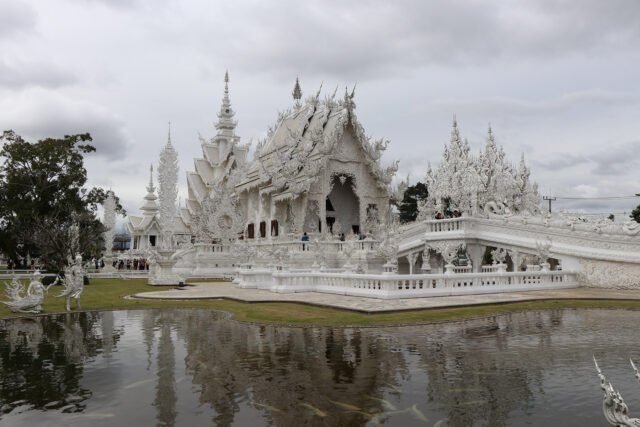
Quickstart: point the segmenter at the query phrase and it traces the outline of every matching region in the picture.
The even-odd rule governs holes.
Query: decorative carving
[[[238,200],[232,190],[232,181],[229,181],[217,187],[212,188],[210,194],[202,200],[192,219],[192,228],[195,233],[197,241],[209,243],[213,241],[226,242],[231,242],[236,240],[239,234],[243,232],[245,221]]]
[[[105,255],[107,258],[107,262],[110,266],[115,233],[116,217],[116,202],[114,194],[110,189],[109,191],[103,205],[104,211],[103,224],[105,228],[104,236],[105,244]]]
[[[457,241],[441,241],[439,242],[431,242],[427,243],[428,247],[436,252],[441,254],[446,264],[452,264],[453,260],[457,259],[458,252],[460,249],[465,247],[465,243]]]
[[[640,427],[640,418],[629,418],[629,410],[621,395],[606,378],[600,369],[594,356],[593,358],[600,381],[600,387],[604,393],[603,402],[603,410],[605,418],[612,426],[631,427]],[[638,373],[632,360],[631,363],[636,374],[636,378],[638,378]]]
[[[82,256],[78,253],[75,258],[75,263],[70,263],[64,270],[64,278],[58,276],[54,284],[59,282],[64,286],[64,290],[56,297],[65,297],[66,301],[66,310],[71,312],[71,299],[76,299],[77,307],[80,310],[80,298],[84,288],[84,277],[86,273],[82,266]]]
[[[507,253],[505,249],[503,248],[495,248],[497,249],[491,251],[491,255],[494,262],[495,263],[500,264],[504,264],[504,262],[506,258]]]
[[[397,222],[393,221],[384,231],[382,240],[377,249],[377,254],[385,259],[387,264],[395,266],[397,269],[399,246],[397,237],[399,225]]]
[[[536,241],[536,245],[537,255],[540,263],[546,263],[550,256],[550,249],[552,245],[551,238],[547,237],[546,241],[539,241],[541,240]]]
[[[177,213],[178,179],[178,173],[179,169],[178,162],[178,155],[171,143],[171,136],[169,128],[168,140],[161,152],[158,168],[158,176],[159,188],[158,192],[159,206],[159,224],[163,234],[161,242],[162,247],[166,249],[173,247],[173,239],[175,218]]]
[[[41,281],[41,272],[35,271],[32,276],[32,279],[26,291],[23,284],[14,276],[10,283],[5,283],[5,294],[10,301],[0,301],[4,304],[13,312],[38,314],[42,309],[41,305],[44,300],[44,297],[49,287],[44,287]]]

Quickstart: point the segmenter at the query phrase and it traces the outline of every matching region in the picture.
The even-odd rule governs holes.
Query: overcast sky
[[[422,179],[428,162],[439,163],[444,143],[448,143],[453,113],[457,116],[462,135],[467,137],[476,153],[484,144],[488,123],[514,163],[523,151],[544,194],[578,197],[627,196],[640,192],[640,0],[427,1],[423,0],[340,1],[84,0],[0,0],[0,129],[12,129],[30,140],[90,131],[98,151],[87,160],[90,184],[114,188],[128,211],[136,214],[144,196],[150,162],[157,164],[160,148],[166,143],[167,123],[171,120],[172,140],[180,155],[181,198],[186,195],[185,171],[193,169],[193,158],[201,155],[198,133],[211,138],[222,95],[224,70],[229,69],[231,101],[239,123],[236,131],[245,142],[262,138],[280,111],[292,105],[291,90],[298,75],[305,95],[315,93],[322,81],[326,92],[356,83],[356,113],[370,136],[392,140],[382,162],[400,159],[400,176],[410,174],[412,183]],[[581,209],[592,212],[629,212],[640,199],[557,201],[553,209]]]

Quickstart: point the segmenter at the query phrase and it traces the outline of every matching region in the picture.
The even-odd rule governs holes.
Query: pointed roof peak
[[[147,188],[149,192],[151,192],[155,191],[155,188],[153,182],[153,164],[150,164],[149,183],[148,187]]]
[[[171,145],[171,123],[169,120],[168,125],[168,134],[167,145]]]
[[[295,82],[294,88],[292,93],[293,99],[297,102],[299,102],[302,96],[302,93],[300,85],[298,76],[297,75]]]
[[[218,122],[214,125],[218,131],[218,135],[223,135],[229,137],[234,136],[234,133],[236,122],[232,119],[235,114],[231,106],[229,95],[229,88],[228,84],[229,80],[229,75],[227,70],[224,77],[224,93],[221,106],[217,116],[218,116]]]
[[[149,184],[147,187],[147,193],[144,199],[144,203],[141,209],[144,215],[153,216],[158,210],[158,206],[156,202],[157,198],[155,194],[156,189],[153,183],[153,163],[150,166]]]

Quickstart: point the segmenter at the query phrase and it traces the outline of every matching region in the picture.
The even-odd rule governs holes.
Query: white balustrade
[[[578,286],[575,273],[567,271],[490,273],[456,273],[448,275],[440,274],[405,275],[338,273],[322,271],[285,271],[275,271],[271,269],[252,269],[238,271],[240,287],[266,289],[279,293],[300,292],[318,292],[369,297],[386,299],[446,296],[454,295],[495,293],[550,289],[572,288]]]
[[[466,218],[451,218],[449,219],[431,220],[427,221],[429,232],[445,232],[463,230]]]

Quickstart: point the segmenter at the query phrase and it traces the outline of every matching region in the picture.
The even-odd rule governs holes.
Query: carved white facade
[[[177,263],[172,269],[183,276],[235,275],[240,286],[264,288],[280,292],[306,290],[295,282],[301,280],[317,291],[369,295],[383,298],[532,289],[583,285],[639,288],[640,226],[634,222],[616,224],[602,220],[588,222],[564,215],[549,216],[541,211],[539,193],[522,156],[518,165],[511,164],[489,128],[484,149],[476,156],[472,155],[469,143],[461,137],[455,118],[449,143],[437,168],[427,167],[426,179],[430,197],[420,202],[418,221],[398,227],[392,220],[390,205],[401,199],[409,181],[390,186],[399,163],[383,166],[380,159],[390,141],[369,139],[355,113],[354,91],[322,97],[320,91],[303,101],[298,80],[293,88],[294,105],[280,114],[265,138],[258,143],[252,159],[248,159],[249,145],[240,143],[229,94],[227,74],[214,138],[200,138],[203,156],[194,160],[194,170],[187,173],[188,198],[170,226],[161,222],[152,180],[148,186],[142,217],[130,217],[129,228],[132,236],[139,236],[137,251],[153,246],[151,236],[159,236],[170,227],[180,236],[177,252],[162,257],[169,272],[169,258]],[[368,275],[363,282],[351,277],[360,273]],[[403,275],[413,291],[404,288]],[[453,218],[436,220],[449,213]],[[311,240],[300,241],[303,233]],[[453,292],[451,286],[462,288]]]

